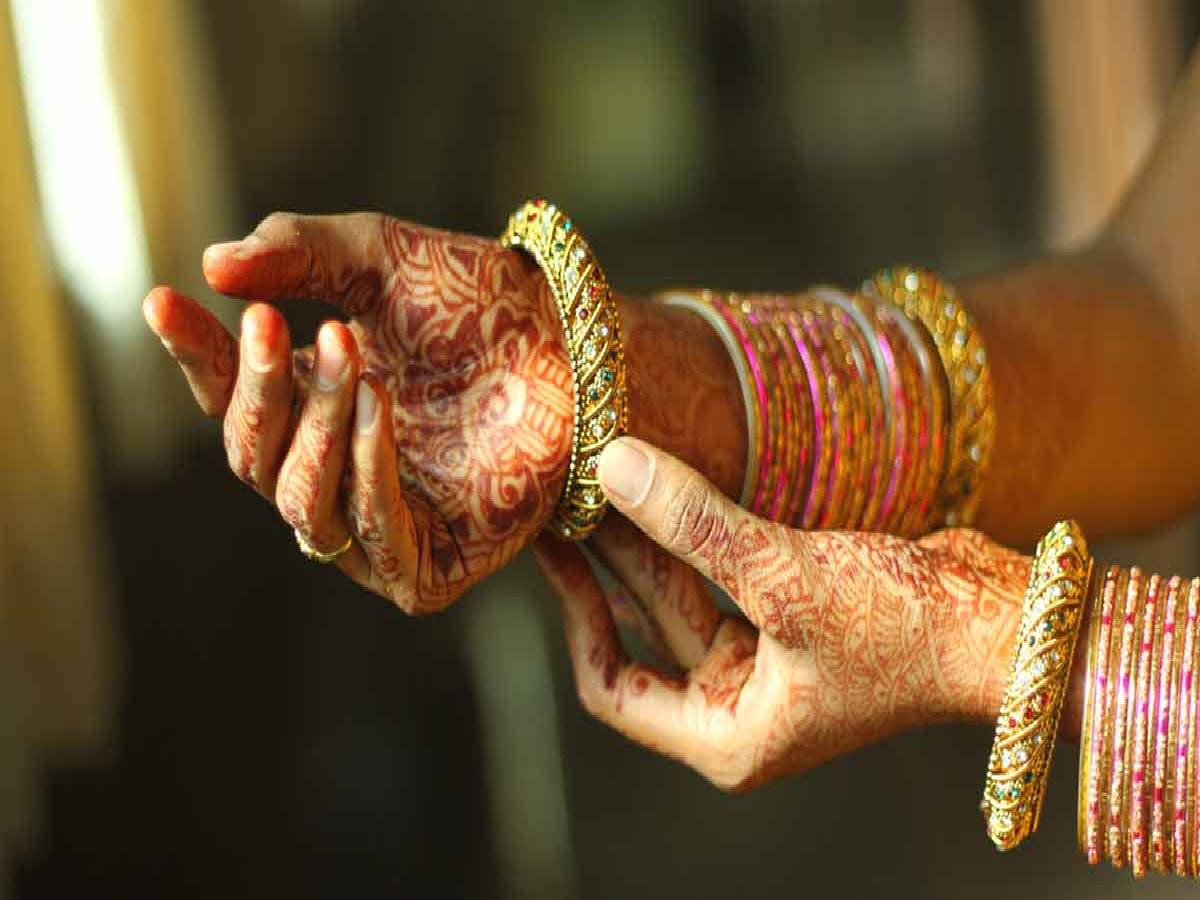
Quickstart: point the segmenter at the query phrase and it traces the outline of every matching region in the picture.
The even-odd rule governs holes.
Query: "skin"
[[[327,552],[354,540],[337,564],[351,578],[412,614],[441,610],[527,545],[553,512],[565,477],[573,425],[572,384],[558,313],[541,273],[522,255],[479,237],[436,231],[372,213],[318,218],[274,213],[244,240],[210,247],[203,260],[206,279],[220,293],[257,300],[316,299],[336,306],[349,320],[323,324],[315,346],[294,351],[281,313],[264,302],[247,308],[237,341],[199,303],[168,288],[155,288],[143,303],[146,321],[179,363],[203,412],[222,419],[230,470],[277,506],[284,521],[316,548]],[[631,430],[708,469],[728,491],[740,480],[745,452],[745,426],[740,397],[727,391],[733,367],[717,337],[694,315],[619,301],[630,362]]]
[[[738,791],[805,770],[862,745],[915,726],[955,720],[985,721],[998,706],[1031,561],[972,530],[946,530],[914,542],[880,534],[798,531],[755,517],[735,505],[695,470],[644,442],[622,439],[651,460],[651,486],[631,501],[610,487],[609,476],[619,462],[608,449],[600,461],[601,479],[613,504],[653,542],[656,552],[641,549],[624,559],[623,581],[635,588],[669,654],[670,667],[653,667],[632,661],[622,648],[612,607],[578,547],[544,535],[535,546],[535,559],[563,603],[565,629],[581,703],[594,715],[639,743],[691,766],[722,789]],[[746,618],[721,616],[700,578],[710,579],[732,598]]]
[[[658,526],[634,508],[615,503],[656,542],[651,545],[611,515],[593,545],[622,585],[616,600],[603,599],[574,548],[539,543],[539,557],[566,604],[568,633],[585,704],[628,734],[689,763],[723,786],[742,789],[910,726],[953,718],[991,720],[998,706],[1028,561],[973,531],[949,531],[912,542],[872,534],[803,534],[738,515],[725,499],[741,484],[746,424],[732,363],[706,324],[688,313],[620,298],[618,304],[627,343],[632,434],[661,448],[664,471],[686,465],[679,490],[694,500],[665,507]],[[204,270],[214,290],[250,299],[313,298],[340,306],[350,322],[323,326],[314,349],[294,351],[280,314],[261,303],[247,310],[239,345],[201,306],[165,287],[145,300],[146,320],[180,362],[202,410],[221,419],[232,470],[278,505],[283,519],[322,550],[355,538],[338,565],[351,577],[412,613],[441,609],[532,541],[556,503],[569,453],[571,384],[557,316],[541,275],[519,255],[480,238],[435,231],[373,214],[319,218],[276,214],[244,241],[209,248]],[[1147,529],[1193,508],[1200,496],[1200,417],[1183,414],[1200,394],[1200,219],[1192,200],[1200,191],[1200,56],[1190,64],[1147,164],[1107,225],[1078,251],[962,280],[959,292],[985,338],[992,367],[998,430],[977,524],[1000,541],[1029,544],[1061,515],[1072,514],[1092,538]],[[627,664],[614,637],[612,612],[638,625],[668,671]],[[720,619],[684,562],[728,590],[750,621]],[[1065,734],[1078,729],[1079,676],[1063,722]]]

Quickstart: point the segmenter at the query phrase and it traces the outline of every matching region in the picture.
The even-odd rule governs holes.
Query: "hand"
[[[807,768],[908,727],[953,719],[993,720],[999,705],[1030,561],[970,530],[943,531],[915,543],[874,533],[799,532],[756,518],[736,506],[688,466],[643,442],[628,438],[612,443],[600,460],[600,477],[613,504],[662,549],[653,552],[610,536],[600,555],[615,560],[618,577],[654,620],[654,646],[684,672],[682,677],[628,660],[620,644],[611,606],[578,548],[544,535],[535,546],[538,563],[563,602],[566,633],[581,702],[593,715],[642,744],[684,762],[724,789],[743,789]],[[707,577],[728,594],[749,620],[721,616],[700,577]]]
[[[246,309],[239,343],[198,303],[165,287],[153,290],[143,306],[147,321],[180,364],[203,411],[224,420],[224,441],[232,471],[277,505],[283,518],[317,549],[336,549],[352,534],[355,544],[337,563],[353,579],[412,613],[442,609],[480,579],[505,564],[547,521],[559,497],[569,455],[573,414],[570,370],[554,300],[538,270],[520,255],[485,239],[431,230],[372,213],[317,218],[274,213],[244,240],[210,247],[204,257],[205,278],[220,293],[259,300],[310,298],[333,304],[349,317],[348,325],[329,321],[320,330],[316,347],[292,352],[287,327],[277,310],[261,302]]]

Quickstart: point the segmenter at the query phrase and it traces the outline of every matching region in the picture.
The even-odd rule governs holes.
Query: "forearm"
[[[964,281],[959,287],[985,338],[991,362],[997,420],[996,443],[976,524],[1005,543],[1025,543],[1038,536],[1053,519],[1070,514],[1095,536],[1138,530],[1164,521],[1189,508],[1200,494],[1200,466],[1191,448],[1200,436],[1200,419],[1184,413],[1200,394],[1200,368],[1190,332],[1114,241],[1104,240],[1080,255],[1057,257]]]

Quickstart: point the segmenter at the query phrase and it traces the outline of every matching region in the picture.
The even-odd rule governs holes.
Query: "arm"
[[[1186,414],[1200,396],[1200,217],[1195,201],[1200,194],[1200,53],[1180,83],[1153,152],[1110,223],[1086,249],[966,279],[958,285],[985,338],[991,360],[997,417],[997,441],[976,524],[1003,542],[1033,541],[1055,517],[1069,510],[1094,537],[1143,530],[1166,521],[1193,507],[1200,496],[1200,456],[1190,450],[1200,438],[1200,417]],[[733,371],[708,363],[704,371],[721,372],[725,393],[708,426],[715,430],[719,414],[732,428],[710,454],[676,445],[676,435],[636,429],[632,432],[688,460],[731,494],[741,476],[726,481],[725,466],[742,458],[729,450],[729,443],[744,431],[744,419],[728,413],[741,407]],[[633,409],[661,409],[654,391],[672,391],[671,376],[646,382],[652,390]],[[632,321],[649,323],[666,312],[626,304]],[[720,346],[705,347],[710,361],[724,355]]]

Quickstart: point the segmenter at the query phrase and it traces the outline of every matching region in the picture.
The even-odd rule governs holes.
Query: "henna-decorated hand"
[[[312,217],[274,213],[244,240],[210,247],[204,257],[205,278],[220,293],[257,300],[304,298],[330,302],[349,316],[349,323],[326,322],[315,347],[291,352],[287,328],[279,312],[265,304],[252,305],[244,314],[240,344],[200,304],[166,287],[153,290],[143,306],[147,321],[178,360],[203,411],[224,419],[224,438],[232,471],[277,505],[284,519],[318,549],[336,549],[352,533],[356,542],[337,564],[353,579],[412,613],[443,609],[477,581],[506,563],[547,521],[559,496],[569,454],[573,413],[570,371],[554,301],[536,267],[494,241],[426,229],[376,214]]]
[[[598,553],[624,586],[615,604],[605,596],[578,548],[545,535],[534,545],[539,564],[564,603],[565,626],[579,693],[587,710],[636,741],[686,763],[725,789],[743,789],[814,765],[908,727],[949,719],[991,719],[999,705],[1030,561],[971,530],[944,531],[916,542],[868,533],[800,532],[764,521],[740,509],[688,466],[643,442],[627,438],[611,444],[600,459],[600,477],[614,505],[657,543],[649,546],[632,527],[612,528],[597,538]],[[627,612],[632,598],[650,616],[652,645],[684,672],[682,677],[627,660],[613,621]],[[750,620],[722,617],[699,576],[703,575],[726,591]]]

